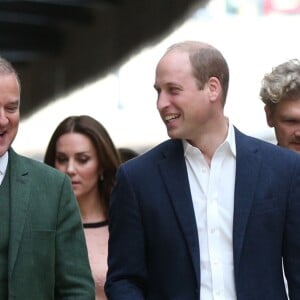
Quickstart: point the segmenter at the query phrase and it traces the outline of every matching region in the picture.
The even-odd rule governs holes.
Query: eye
[[[299,122],[299,120],[293,119],[285,119],[284,121],[285,123],[293,125],[294,124],[298,124]]]
[[[16,104],[13,104],[6,107],[6,111],[10,113],[15,113],[17,110],[18,112],[19,106],[16,102]]]
[[[180,91],[181,90],[177,87],[169,87],[169,93],[175,95],[173,94],[178,94]]]
[[[68,161],[68,157],[64,155],[60,154],[58,154],[57,156],[56,154],[55,160],[59,163],[61,164],[66,162]]]
[[[81,156],[77,157],[77,161],[81,164],[83,164],[87,163],[90,159],[91,158],[85,155],[79,155]]]

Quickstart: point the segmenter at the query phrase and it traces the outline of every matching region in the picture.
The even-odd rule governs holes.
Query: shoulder
[[[162,157],[165,157],[173,153],[183,153],[183,148],[182,141],[177,139],[169,139],[148,150],[148,151],[140,155],[138,158],[145,159],[158,159]]]
[[[125,163],[122,165],[131,166],[135,166],[141,164],[157,162],[170,156],[175,154],[183,154],[183,149],[182,142],[181,140],[173,139],[169,139],[157,145],[136,157]]]
[[[151,182],[158,176],[162,166],[167,162],[173,165],[176,165],[183,161],[184,161],[183,148],[182,141],[178,140],[170,139],[150,149],[137,157],[130,160],[122,164],[119,169],[118,174],[118,178],[123,175],[127,177],[135,178],[136,182],[148,180]]]
[[[265,161],[272,161],[277,164],[285,164],[289,162],[294,163],[300,163],[300,155],[297,153],[288,149],[279,146],[274,144],[267,141],[262,140],[258,138],[249,136],[243,133],[236,129],[235,128],[236,138],[236,143],[237,153],[260,152]]]
[[[66,175],[52,167],[51,167],[44,163],[40,161],[21,155],[17,153],[11,149],[9,152],[9,158],[12,166],[12,170],[19,174],[27,174],[31,177],[35,177],[35,180],[39,180],[43,181],[47,180],[48,182],[52,180],[56,181],[63,180],[66,176]]]

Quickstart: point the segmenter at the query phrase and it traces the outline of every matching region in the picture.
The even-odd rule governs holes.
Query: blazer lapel
[[[170,196],[170,198],[180,225],[190,253],[197,279],[198,285],[200,281],[200,265],[199,246],[197,229],[191,195],[189,185],[187,172],[184,157],[182,142],[178,140],[171,140],[169,150],[166,154],[166,159],[162,160],[160,164],[160,170]]]
[[[24,164],[22,159],[11,149],[9,153],[10,167],[10,193],[11,197],[10,201],[10,228],[9,251],[9,258],[8,274],[10,279],[12,274],[13,268],[15,263],[21,240],[27,213],[29,199],[28,176],[28,171],[24,168]]]
[[[236,147],[237,151],[236,168],[236,179],[235,186],[234,207],[233,230],[233,251],[235,275],[237,275],[244,237],[253,200],[258,178],[257,174],[261,164],[261,156],[258,152],[258,146],[251,140],[249,143],[249,138],[244,135],[237,130],[236,131]]]

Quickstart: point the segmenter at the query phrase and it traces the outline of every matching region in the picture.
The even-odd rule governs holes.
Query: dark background
[[[22,98],[21,111],[22,117],[27,117],[49,102],[83,84],[97,78],[120,64],[141,47],[154,42],[171,31],[176,25],[195,9],[204,5],[209,1],[189,0],[38,0],[24,1],[0,0],[0,55],[10,60],[17,70],[22,84]]]

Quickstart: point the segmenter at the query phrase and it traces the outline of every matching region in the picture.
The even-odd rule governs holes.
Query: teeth
[[[178,115],[169,115],[165,117],[165,121],[170,121],[170,120],[178,118]]]

